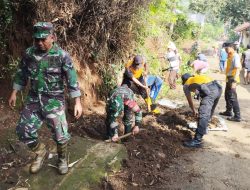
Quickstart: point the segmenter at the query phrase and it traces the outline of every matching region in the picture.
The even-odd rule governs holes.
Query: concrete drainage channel
[[[88,138],[74,137],[71,141],[71,145],[69,146],[70,158],[70,164],[77,160],[79,160],[71,169],[70,167],[69,173],[63,176],[58,174],[56,168],[48,166],[51,165],[56,165],[56,157],[51,159],[47,159],[42,169],[38,174],[34,175],[30,175],[28,171],[28,165],[24,170],[21,177],[25,180],[28,189],[37,190],[49,189],[58,190],[64,190],[72,189],[70,190],[87,189],[93,189],[97,188],[100,184],[102,178],[109,172],[114,172],[119,170],[121,166],[121,160],[127,157],[126,149],[123,145],[112,143],[107,143],[100,141],[89,139]],[[18,187],[14,188],[17,189]]]

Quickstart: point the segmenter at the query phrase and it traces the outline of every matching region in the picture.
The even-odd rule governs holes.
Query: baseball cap
[[[143,59],[140,55],[136,55],[134,58],[133,63],[135,65],[139,65],[143,63]]]
[[[193,76],[192,75],[188,73],[184,73],[186,74],[183,74],[181,78],[182,78],[182,84],[184,85],[189,78]]]

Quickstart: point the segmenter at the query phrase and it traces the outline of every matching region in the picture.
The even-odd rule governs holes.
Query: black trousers
[[[145,89],[140,86],[136,84],[130,79],[126,77],[124,77],[122,84],[127,84],[128,87],[136,94],[141,95],[143,99],[147,98],[147,93]],[[138,80],[144,85],[145,85],[145,81],[143,77],[140,77]]]
[[[213,81],[213,82],[206,84],[201,85],[200,93],[201,99],[202,97],[200,104],[198,112],[199,114],[198,122],[198,126],[196,132],[202,135],[206,134],[207,132],[207,128],[209,121],[211,118],[218,103],[222,93],[222,87],[216,82],[218,81]]]
[[[236,88],[232,88],[232,84],[233,82],[234,81],[230,80],[226,83],[225,93],[226,109],[227,112],[232,112],[233,109],[234,115],[237,118],[241,118],[240,114],[240,110],[239,103],[237,97]]]

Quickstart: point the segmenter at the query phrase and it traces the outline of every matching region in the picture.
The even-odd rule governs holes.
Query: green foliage
[[[139,37],[143,37],[143,39],[150,36],[151,37],[156,37],[166,32],[166,27],[171,23],[175,23],[177,19],[177,16],[173,10],[176,3],[176,0],[153,0],[149,5],[148,9],[145,9],[141,10],[139,17],[140,17],[137,30],[139,35]]]
[[[13,76],[17,68],[17,66],[20,60],[19,58],[15,59],[14,57],[10,56],[8,56],[8,63],[4,64],[1,68],[0,66],[0,79],[7,78],[8,78],[10,75],[12,79],[13,77]]]
[[[229,39],[227,40],[232,42],[234,41],[237,41],[239,39],[239,35],[236,34],[233,29],[228,29],[227,34]]]
[[[249,0],[233,0],[235,1],[227,0],[191,0],[189,7],[189,9],[198,13],[202,13],[206,15],[208,21],[214,23],[214,21],[217,21],[217,18],[221,19],[226,22],[228,22],[231,24],[231,28],[233,28],[242,23],[245,21],[249,21],[250,19],[250,13],[249,15],[250,5]]]
[[[226,5],[222,8],[220,17],[225,21],[229,22],[231,24],[231,28],[235,27],[240,24],[241,24],[245,21],[249,21],[250,20],[250,16],[249,12],[250,8],[250,4],[249,0],[237,0],[231,1],[227,0],[227,1]]]
[[[123,68],[123,64],[121,63],[117,63],[119,64],[111,64],[103,66],[100,67],[98,72],[99,72],[100,77],[102,80],[102,85],[98,87],[98,91],[100,96],[100,98],[104,98],[108,96],[108,93],[118,85],[119,72],[120,74]]]
[[[173,40],[184,39],[195,39],[199,36],[200,30],[200,26],[197,24],[188,20],[186,15],[182,14],[178,15],[178,18],[175,26],[174,29],[172,37]]]
[[[192,56],[189,54],[182,52],[181,51],[182,59],[182,63],[180,67],[180,74],[188,73],[192,73],[192,68],[189,66],[187,64],[188,61],[193,60]]]
[[[210,22],[215,20],[221,16],[221,10],[225,5],[227,1],[228,0],[191,0],[190,2],[189,9],[197,13],[205,14],[207,18],[208,21]],[[234,2],[232,1],[231,1],[232,3]]]
[[[219,39],[223,36],[224,32],[224,30],[223,23],[221,22],[217,22],[219,23],[205,23],[204,27],[202,29],[201,35],[201,39],[205,41],[210,41],[211,39],[216,40],[221,40]]]
[[[0,31],[0,52],[4,52],[3,51],[6,46],[5,41],[4,34],[8,26],[12,21],[12,17],[11,4],[9,0],[0,0]]]
[[[166,73],[161,70],[167,68],[167,61],[161,58],[164,55],[159,55],[159,53],[162,54],[163,48],[166,51],[169,40],[174,41],[182,41],[186,39],[196,39],[199,37],[201,29],[199,25],[195,23],[189,21],[187,17],[185,8],[181,7],[182,1],[180,0],[153,0],[150,5],[148,10],[141,11],[140,27],[137,29],[139,38],[137,39],[138,45],[136,48],[136,53],[145,56],[149,67],[149,73],[163,78]],[[182,56],[181,73],[192,72],[191,68],[186,65],[187,61],[191,59],[189,55],[181,52]],[[157,50],[158,44],[153,48],[148,46],[144,43],[146,38],[150,38],[152,42],[154,39],[156,42],[160,40],[161,41],[160,46],[161,50]],[[164,83],[159,97],[164,96],[169,93],[169,86]],[[180,78],[178,81],[180,82]],[[156,50],[153,49],[156,48]]]

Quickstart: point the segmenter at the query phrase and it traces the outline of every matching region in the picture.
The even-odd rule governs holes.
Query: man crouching
[[[128,88],[129,87],[125,84],[111,91],[107,102],[106,111],[107,115],[106,120],[107,134],[110,139],[114,142],[117,142],[119,139],[118,134],[118,130],[119,124],[117,121],[118,116],[122,114],[122,112],[124,112],[123,121],[123,123],[125,127],[125,134],[131,132],[131,129],[134,135],[138,133],[139,133],[139,127],[141,126],[142,118],[142,113],[139,106],[138,105],[134,99],[134,94],[132,90]],[[135,114],[135,125],[132,129],[133,119],[133,114]]]

